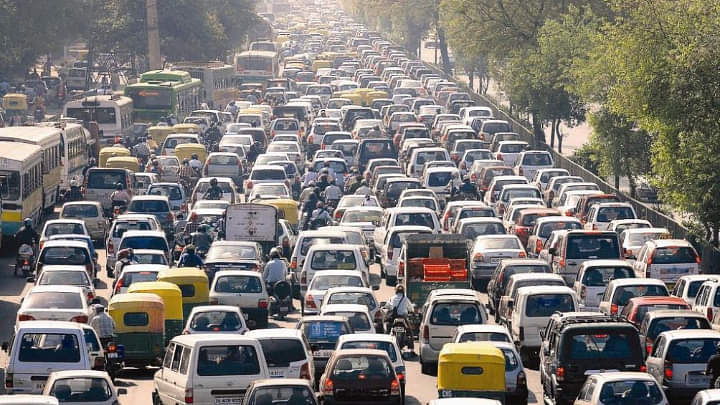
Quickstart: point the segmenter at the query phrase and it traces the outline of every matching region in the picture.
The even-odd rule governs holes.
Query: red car
[[[670,296],[649,296],[647,297],[638,297],[630,299],[627,304],[623,309],[620,316],[633,324],[639,328],[645,316],[649,311],[658,310],[691,309],[688,303],[682,298]]]

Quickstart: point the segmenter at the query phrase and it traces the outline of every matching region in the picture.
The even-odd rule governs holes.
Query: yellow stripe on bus
[[[18,222],[22,222],[23,217],[22,216],[22,212],[20,211],[14,211],[4,210],[2,214],[2,222],[7,223]]]

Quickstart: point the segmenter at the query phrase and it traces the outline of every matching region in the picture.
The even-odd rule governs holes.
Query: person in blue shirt
[[[203,260],[195,252],[195,247],[191,244],[186,246],[185,251],[181,256],[178,263],[178,267],[202,267],[204,264]]]

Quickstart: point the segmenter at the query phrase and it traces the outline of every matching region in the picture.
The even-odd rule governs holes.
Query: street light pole
[[[157,12],[157,0],[146,0],[147,25],[148,41],[148,52],[150,67],[151,70],[161,69],[162,65],[160,55],[160,49],[159,32]]]

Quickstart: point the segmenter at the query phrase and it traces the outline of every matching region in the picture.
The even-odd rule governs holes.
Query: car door
[[[658,382],[662,382],[664,377],[664,353],[667,342],[665,337],[661,336],[657,340],[653,350],[646,360],[647,373],[653,376]]]
[[[90,362],[93,367],[96,363],[96,359],[100,358],[104,360],[104,352],[102,348],[95,332],[93,328],[87,325],[83,325],[83,330],[84,336],[87,346],[88,351],[90,358]]]
[[[381,226],[375,228],[374,235],[374,242],[376,250],[379,251],[382,249],[382,244],[385,238],[391,218],[393,217],[392,213],[386,211],[383,215]]]

